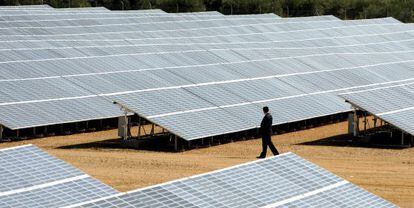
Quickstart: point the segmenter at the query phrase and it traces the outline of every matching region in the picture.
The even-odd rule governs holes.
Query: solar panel
[[[49,10],[54,10],[54,8],[46,4],[41,4],[43,5],[28,5],[10,6],[0,6],[0,10],[44,10],[42,9]]]
[[[268,101],[276,107],[287,100],[295,104],[291,108],[310,112],[300,113],[287,109],[288,114],[276,108],[274,112],[283,116],[279,123],[347,111],[349,107],[332,96],[332,92],[382,82],[394,81],[403,78],[399,74],[383,78],[387,72],[384,66],[364,67],[364,73],[355,73],[353,67],[361,67],[386,62],[405,61],[411,59],[411,43],[407,40],[413,33],[408,25],[384,21],[364,21],[348,24],[332,16],[277,19],[273,14],[258,15],[226,16],[212,12],[193,14],[160,14],[156,11],[102,11],[98,8],[88,14],[86,9],[60,10],[47,14],[36,11],[26,14],[0,14],[3,19],[0,40],[1,66],[0,82],[5,83],[0,89],[0,96],[3,102],[0,106],[0,124],[15,129],[120,116],[120,110],[110,102],[117,99],[135,107],[138,114],[170,127],[170,131],[184,132],[192,138],[215,135],[256,127],[258,114],[253,112]],[[182,129],[173,119],[191,118],[209,113],[215,115],[224,112],[220,119],[232,121],[222,127],[211,130],[212,126],[203,126],[202,131],[192,135],[193,129]],[[413,76],[409,70],[404,70],[404,77]],[[184,97],[198,102],[178,101]],[[157,103],[159,99],[166,100],[165,105]],[[399,51],[398,57],[391,54],[395,51]],[[306,103],[311,107],[303,106],[299,101]],[[241,110],[248,110],[249,114],[243,114]],[[174,105],[166,97],[176,101]],[[314,70],[325,73],[313,74]],[[368,79],[372,74],[375,80]],[[403,37],[404,42],[397,42]],[[382,55],[378,51],[388,53]],[[324,94],[319,96],[311,93]]]
[[[115,118],[123,115],[123,114],[118,107],[110,103],[110,101],[94,95],[90,97],[83,97],[35,101],[16,103],[12,103],[4,105],[0,105],[0,123],[5,126],[11,129],[19,129],[67,123],[71,123],[84,121],[97,120],[111,118]]]
[[[292,153],[286,153],[281,155],[262,160],[258,160],[228,168],[190,177],[124,193],[114,196],[75,205],[70,207],[247,207],[308,207],[397,207],[391,203],[360,188],[316,165],[311,163]]]
[[[243,21],[241,25],[235,25],[235,22],[230,25],[227,21],[225,25],[229,25],[229,27],[218,27],[198,29],[190,29],[188,33],[180,34],[180,36],[188,36],[195,32],[199,36],[205,36],[210,33],[214,31],[215,35],[223,35],[222,31],[234,33],[236,35],[242,33],[252,32],[251,28],[254,29],[255,34],[258,34],[257,27],[268,25],[270,30],[265,33],[274,33],[274,36],[284,32],[276,26],[282,22],[271,23],[259,23],[247,24]],[[106,32],[96,33],[93,38],[89,36],[83,35],[84,36],[78,35],[85,39],[87,38],[92,39],[98,39],[105,35],[104,37],[108,40],[111,39],[118,39],[129,34],[128,38],[132,38],[136,39],[138,35],[143,35],[143,33],[148,33],[144,31],[138,32],[135,27],[130,27],[130,29],[135,31],[136,35],[130,33],[134,31],[118,31],[117,33],[113,33]],[[55,40],[58,38],[63,38],[67,37],[71,39],[80,39],[72,33],[70,36],[61,35],[57,36],[44,36],[46,35],[38,36],[35,35],[31,36],[10,36],[8,40],[11,38],[23,39],[24,38],[36,39],[50,37],[45,40]],[[316,32],[319,30],[326,30],[327,27],[333,27],[336,29],[341,29],[333,26],[345,25],[340,21],[329,20],[330,25],[323,25],[319,22],[311,22],[314,24],[308,25],[313,27]],[[148,35],[157,37],[161,36],[165,36],[171,38],[174,33],[168,35],[164,32],[150,31]],[[408,27],[404,25],[386,24],[388,25],[380,25],[382,26],[393,27],[391,26],[397,27],[401,30]],[[317,32],[317,34],[312,34],[316,38],[321,36],[327,36],[323,32],[320,36]],[[23,24],[18,22],[13,22],[4,24],[9,25]],[[354,27],[360,27],[366,25],[352,25],[347,29]],[[299,23],[303,24],[303,22],[297,22],[296,20],[295,24],[298,25]],[[257,38],[252,38],[251,41],[257,41]],[[283,22],[289,23],[289,20],[284,20],[283,18]],[[303,28],[292,28],[289,30],[301,29]],[[369,31],[365,31],[365,33],[369,33],[372,31],[370,29]],[[109,38],[108,35],[112,35],[114,37]],[[34,22],[29,22],[26,24],[33,23],[38,23]],[[62,20],[57,22],[67,22]],[[301,33],[297,33],[293,37],[298,35]],[[271,38],[273,36],[267,36],[267,38]],[[306,17],[303,21],[307,21]],[[75,27],[73,32],[76,32]],[[224,34],[227,36],[231,34]],[[137,21],[141,21],[138,18]],[[105,20],[106,23],[109,20]],[[308,35],[306,38],[310,38]],[[6,36],[0,36],[3,37],[8,37]],[[154,29],[155,27],[151,28]]]
[[[394,83],[394,85],[388,86],[382,86],[374,88],[340,94],[339,96],[343,98],[359,109],[364,110],[370,113],[409,134],[414,135],[414,128],[412,116],[414,113],[414,108],[413,104],[414,98],[414,84],[410,82],[408,83]]]
[[[117,191],[91,177],[62,161],[46,153],[40,149],[32,145],[24,145],[0,150],[0,207],[58,207],[70,205],[117,194]]]
[[[185,140],[191,140],[241,131],[256,128],[260,121],[261,107],[266,105],[270,107],[275,115],[275,125],[314,118],[324,115],[330,115],[349,111],[350,107],[334,95],[342,91],[351,90],[363,86],[375,84],[368,76],[364,79],[357,76],[357,71],[369,69],[371,67],[356,67],[351,64],[344,68],[339,67],[338,63],[327,62],[326,68],[315,66],[314,72],[293,73],[272,77],[265,76],[248,79],[230,80],[223,82],[199,83],[195,85],[184,85],[174,89],[168,87],[131,93],[121,93],[120,97],[115,96],[111,98],[143,117],[165,128]],[[249,105],[249,111],[244,113],[237,108],[242,105]],[[190,91],[192,97],[180,96],[178,92]],[[314,58],[318,60],[324,60],[331,55]],[[302,61],[306,64],[312,58],[307,58]],[[374,67],[381,70],[381,64]],[[355,75],[356,79],[347,80]],[[373,74],[381,75],[372,70]],[[188,101],[191,105],[183,104]],[[377,62],[374,58],[372,64]],[[400,80],[405,78],[398,76]],[[176,103],[178,107],[174,107]]]

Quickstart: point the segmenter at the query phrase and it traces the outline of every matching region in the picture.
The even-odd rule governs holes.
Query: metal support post
[[[178,151],[178,140],[176,134],[174,137],[174,150],[177,151]]]
[[[155,126],[154,122],[151,126],[151,130],[150,135],[153,136],[154,136],[155,132]]]
[[[411,134],[410,146],[413,146],[414,144],[414,136],[412,135]]]
[[[355,136],[358,136],[358,127],[357,122],[358,124],[358,118],[357,113],[355,108],[354,110],[351,114],[351,111],[348,115],[348,134]]]
[[[4,130],[2,125],[0,125],[0,140],[4,139],[3,138],[3,132]]]
[[[402,132],[401,137],[401,145],[404,145],[404,132]]]
[[[126,140],[130,138],[129,137],[128,131],[129,133],[128,125],[129,127],[128,115],[127,111],[124,111],[124,133],[123,131],[124,135],[123,137],[125,141]]]
[[[115,102],[113,103],[119,105],[122,111],[124,111],[123,120],[122,117],[119,117],[118,122],[118,136],[122,136],[124,140],[128,139],[131,137],[131,133],[130,129],[131,127],[130,122],[128,116],[128,112],[134,112],[130,110],[126,107],[119,103]]]
[[[359,134],[359,118],[357,114],[357,112],[358,111],[354,110],[354,136],[358,136]]]
[[[367,129],[367,120],[366,113],[364,113],[364,131],[368,130]]]
[[[141,117],[139,117],[138,120],[138,133],[137,138],[140,139],[141,135]]]

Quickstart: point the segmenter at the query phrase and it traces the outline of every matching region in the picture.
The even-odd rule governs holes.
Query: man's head
[[[264,114],[268,113],[269,112],[269,108],[266,106],[264,106],[263,109]]]

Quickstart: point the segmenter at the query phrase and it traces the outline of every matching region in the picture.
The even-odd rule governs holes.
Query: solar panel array
[[[414,83],[410,82],[406,82],[393,85],[361,90],[339,95],[343,98],[359,109],[367,111],[379,118],[387,122],[409,134],[414,135],[414,126],[413,122],[414,108],[413,104],[414,102]]]
[[[96,208],[103,207],[138,207],[142,208],[149,207],[201,207],[205,208],[212,207],[261,207],[265,208],[276,207],[338,207],[342,208],[347,207],[397,207],[391,203],[360,188],[309,162],[292,153],[287,153],[281,155],[220,170],[190,177],[124,193],[113,196],[74,205],[69,207],[92,207]]]
[[[403,24],[391,18],[353,21],[343,21],[331,16],[292,18],[280,18],[273,14],[225,16],[216,12],[183,14],[170,14],[160,11],[107,11],[99,9],[90,12],[86,9],[46,9],[42,11],[33,9],[24,14],[16,14],[0,11],[0,124],[12,129],[17,129],[56,124],[115,117],[122,115],[118,107],[113,105],[111,101],[117,101],[142,116],[186,140],[190,140],[256,128],[261,118],[260,108],[267,104],[275,115],[275,125],[344,112],[351,108],[335,94],[363,86],[379,85],[413,78],[412,63],[414,31],[411,24]]]
[[[0,149],[0,207],[25,207],[29,208],[40,207],[59,207],[66,206],[117,194],[117,191],[62,161],[46,153],[33,145],[26,145],[10,148]]]
[[[0,149],[0,207],[63,207],[67,208],[74,207],[183,207],[309,207],[394,207],[397,206],[360,188],[307,161],[292,153],[287,153],[277,156],[211,172],[132,191],[121,193],[102,183],[62,161],[50,155],[33,145],[26,145]]]

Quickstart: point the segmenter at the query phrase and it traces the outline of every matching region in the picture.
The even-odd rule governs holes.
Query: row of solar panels
[[[142,22],[149,22],[152,18],[143,18],[146,16],[158,16],[157,20],[151,20],[156,22],[175,20],[184,20],[179,16],[188,16],[184,14],[174,15],[169,15],[168,19],[159,15],[166,14],[159,10],[149,10],[148,12],[134,11],[118,13],[114,12],[93,12],[93,14],[86,13],[86,10],[80,10],[76,9],[68,11],[57,10],[53,13],[49,11],[42,12],[31,10],[27,11],[31,15],[23,15],[14,7],[12,11],[1,10],[1,15],[5,28],[9,27],[21,27],[22,25],[31,26],[40,26],[38,22],[44,23],[41,19],[43,18],[53,23],[57,23],[67,22],[71,25],[73,24],[82,26],[82,21],[87,23],[102,19],[108,24],[108,19],[112,16],[117,18],[120,24],[128,20],[123,17],[135,17]],[[47,105],[35,106],[38,101],[34,101],[36,115],[32,114],[28,122],[28,127],[34,123],[52,124],[62,122],[61,118],[64,116],[63,122],[70,122],[120,116],[120,111],[106,101],[95,96],[90,97],[86,96],[81,100],[68,100],[64,98],[57,101],[53,101],[47,102]],[[44,81],[40,86],[35,83],[28,83],[23,89],[19,86],[15,86],[10,90],[20,89],[16,91],[27,90],[34,92],[32,89],[40,90],[32,95],[29,91],[27,99],[32,100],[27,103],[29,106],[20,106],[13,108],[21,113],[13,114],[16,112],[5,110],[5,116],[11,119],[16,116],[20,118],[18,122],[24,125],[26,122],[24,117],[19,116],[28,113],[26,107],[30,109],[31,101],[33,101],[36,94],[41,94],[41,91],[50,94],[50,91],[55,87],[67,92],[74,90],[74,87],[58,82],[53,82],[57,85],[51,85],[50,82]],[[211,16],[204,19],[215,18],[212,16],[224,16],[216,12],[207,12],[205,13],[193,13],[187,18],[198,19],[197,16]],[[43,54],[34,52],[34,57],[47,57],[51,58],[50,54]],[[11,92],[5,88],[3,92],[13,97],[20,92]],[[20,57],[16,54],[9,54],[5,60],[10,61],[10,57]],[[15,44],[9,44],[12,48],[16,49]],[[7,39],[7,43],[10,39],[7,35],[3,35]],[[59,92],[53,96],[61,96]],[[45,25],[51,27],[52,25],[45,23]],[[66,20],[61,22],[58,18]],[[246,19],[249,16],[241,16]],[[17,14],[10,14],[15,11]],[[70,51],[65,54],[70,54]],[[23,73],[21,71],[16,73]],[[23,11],[26,11],[24,7]],[[56,115],[58,118],[54,118]]]
[[[374,88],[364,89],[357,91],[341,94],[340,96],[349,102],[357,108],[361,110],[365,110],[398,128],[403,131],[414,136],[414,127],[413,123],[414,113],[414,85],[413,80],[408,80],[408,81],[387,86],[383,86]]]
[[[76,15],[56,21],[55,16],[41,15],[51,21],[21,21],[21,15],[10,16],[26,27],[4,25],[4,31],[9,31],[0,42],[2,58],[1,63],[0,86],[0,123],[10,128],[15,129],[120,116],[121,112],[111,102],[116,100],[143,116],[185,139],[189,140],[255,128],[260,120],[260,106],[269,105],[275,114],[275,124],[285,123],[347,111],[350,107],[334,94],[338,92],[356,87],[397,81],[411,76],[412,34],[411,25],[403,24],[389,18],[377,20],[342,21],[331,16],[278,19],[271,15],[229,16],[206,18],[199,15],[155,14],[149,18],[133,13],[136,23],[123,24],[120,16],[118,25],[102,25],[94,22],[87,25],[75,20],[86,18]],[[89,18],[101,18],[100,14],[91,13]],[[52,24],[48,26],[38,25],[39,22]],[[108,14],[121,15],[116,12],[107,11]],[[171,15],[172,20],[166,20],[165,15]],[[182,21],[182,17],[186,18],[193,17],[187,21]],[[151,25],[141,20],[152,21]],[[4,22],[12,24],[14,19]]]
[[[27,145],[4,149],[0,149],[0,207],[32,207],[62,207],[91,200],[114,195],[120,193],[115,190],[73,167],[63,161],[53,157],[33,145]]]
[[[255,161],[216,171],[186,178],[125,193],[120,193],[62,161],[49,155],[33,145],[27,145],[4,149],[0,149],[0,207],[28,207],[32,208],[41,207],[121,207],[125,208],[130,207],[166,207],[170,208],[177,207],[246,207],[342,207],[397,207],[391,203],[362,189],[307,161],[292,153],[288,153],[268,159]]]

